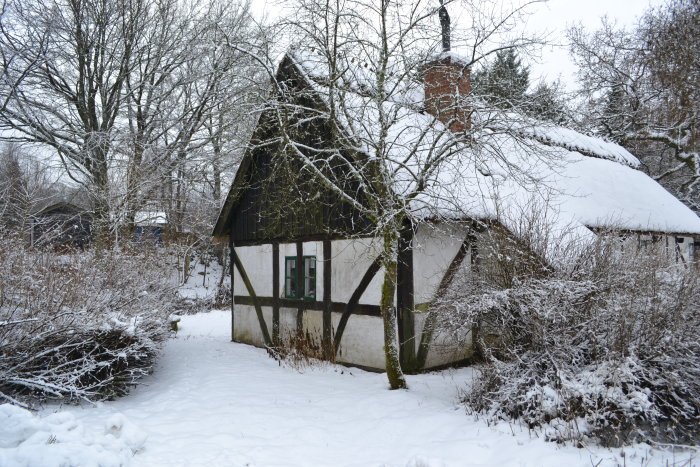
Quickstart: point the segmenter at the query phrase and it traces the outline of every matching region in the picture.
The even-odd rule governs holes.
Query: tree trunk
[[[99,256],[110,247],[110,218],[109,205],[103,197],[98,195],[94,201],[93,212],[92,231],[95,250]]]
[[[125,207],[125,220],[123,228],[124,233],[131,237],[135,231],[135,217],[138,210],[138,201],[140,194],[140,185],[142,181],[143,173],[142,165],[145,142],[142,135],[143,131],[141,128],[143,125],[138,118],[136,124],[139,129],[137,134],[134,138],[133,154],[127,170],[127,185],[124,203]]]
[[[109,198],[109,181],[107,165],[107,150],[103,148],[99,148],[92,151],[91,165],[93,190],[92,194],[93,200],[93,230],[94,246],[98,255],[109,248],[111,245],[111,212]]]
[[[400,365],[396,309],[394,305],[394,301],[396,290],[397,276],[398,230],[387,227],[383,233],[383,259],[382,264],[385,269],[384,281],[383,283],[380,304],[384,330],[384,347],[387,376],[391,389],[406,389],[407,385]]]

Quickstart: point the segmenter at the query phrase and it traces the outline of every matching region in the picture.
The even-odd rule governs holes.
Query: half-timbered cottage
[[[624,232],[628,242],[640,245],[652,242],[664,246],[682,261],[692,263],[700,234],[700,218],[639,169],[637,159],[620,146],[564,128],[523,120],[511,121],[507,132],[484,127],[468,141],[453,143],[464,155],[465,164],[456,164],[436,176],[414,212],[416,221],[401,233],[396,297],[401,363],[409,371],[431,368],[470,358],[471,349],[452,346],[446,336],[434,335],[423,327],[433,299],[448,286],[457,268],[469,268],[478,256],[480,232],[494,224],[517,237],[519,216],[534,196],[545,201],[549,228],[566,231],[569,239],[587,238],[604,229]],[[213,232],[216,239],[230,243],[232,260],[232,340],[259,346],[273,346],[299,333],[316,339],[335,361],[372,369],[384,369],[383,334],[379,303],[383,275],[378,260],[378,244],[368,219],[308,177],[291,185],[285,182],[296,173],[293,167],[286,173],[274,164],[279,146],[261,143],[273,140],[279,129],[275,115],[262,114]],[[461,133],[472,125],[457,114],[480,118],[475,112],[448,112],[446,106],[455,106],[455,95],[469,93],[469,73],[456,55],[446,52],[424,67],[424,92],[411,102],[390,103],[402,107],[403,119],[413,125],[431,125],[439,131]],[[312,52],[288,52],[279,65],[276,80],[286,88],[305,88],[306,107],[324,105],[323,76],[319,77],[319,57]],[[303,126],[302,137],[319,146],[326,140],[330,130],[317,122]],[[516,176],[514,166],[527,171],[528,176]],[[395,131],[410,133],[407,126]],[[497,146],[497,155],[487,153]]]

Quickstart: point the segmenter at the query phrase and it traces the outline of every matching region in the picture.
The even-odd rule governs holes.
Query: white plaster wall
[[[234,341],[261,347],[265,346],[263,336],[254,306],[236,304],[234,308]],[[287,308],[280,308],[280,337],[285,345],[288,343],[290,337],[296,333],[296,327],[297,309]],[[268,307],[262,306],[264,320],[265,320],[270,337],[272,338],[272,307]]]
[[[383,335],[381,318],[361,315],[355,315],[350,317],[343,335],[338,355],[338,362],[381,370],[385,368],[383,349]],[[234,341],[240,342],[259,347],[264,347],[264,340],[255,311],[254,306],[236,305],[234,315],[235,322]],[[314,310],[305,310],[303,316],[303,328],[320,346],[322,335],[322,312]],[[280,336],[284,344],[289,344],[289,338],[296,333],[296,324],[297,310],[289,308],[280,308]],[[268,328],[268,332],[272,333],[271,323],[272,311],[270,307],[263,307],[263,314]],[[333,312],[332,317],[333,329],[336,329],[342,314]]]
[[[322,341],[323,323],[323,315],[322,311],[314,310],[305,310],[303,314],[303,327],[304,333],[308,335],[320,349]]]
[[[383,345],[382,319],[378,317],[361,315],[353,315],[349,319],[342,338],[337,360],[343,363],[381,370],[385,368]],[[234,341],[264,348],[264,341],[254,306],[235,305],[234,318]],[[426,363],[426,368],[440,366],[464,359],[471,356],[471,345],[458,345],[451,338],[443,334],[435,334]],[[323,312],[314,310],[305,310],[303,316],[303,329],[320,345],[322,333]],[[289,338],[296,333],[297,310],[290,308],[280,308],[280,336],[284,344],[289,344]],[[262,307],[264,318],[269,332],[272,336],[272,307]],[[416,316],[416,341],[419,342],[425,315],[419,312]],[[332,316],[333,329],[336,329],[342,314],[334,312]]]
[[[424,224],[418,225],[413,245],[414,283],[414,301],[416,305],[431,301],[447,268],[457,253],[467,233],[466,227],[457,225],[448,225],[443,223],[439,225]],[[464,260],[468,265],[469,254]]]
[[[337,356],[337,360],[344,363],[357,365],[381,370],[385,370],[385,362],[383,350],[383,326],[381,318],[372,316],[354,315],[349,318],[342,338]],[[341,316],[341,313],[333,313],[332,319],[333,329],[336,329]]]
[[[691,263],[699,258],[694,257],[697,255],[697,250],[694,246],[694,238],[692,237],[682,236],[677,238],[683,239],[682,243],[678,244],[681,254],[686,263]]]
[[[689,236],[666,236],[667,251],[675,261],[687,264],[697,260],[697,251],[694,247],[694,238]],[[683,240],[678,244],[677,239]]]
[[[265,344],[262,332],[254,306],[234,304],[234,332],[233,341],[240,342],[263,348]],[[263,315],[270,337],[272,336],[272,307],[262,307]]]
[[[233,280],[233,295],[239,295],[248,296],[248,292],[237,268],[234,267]]]
[[[633,234],[625,236],[621,244],[624,251],[628,251],[636,254],[641,249],[647,249],[647,251],[661,254],[676,262],[685,264],[697,259],[698,252],[697,247],[694,247],[694,238],[690,236],[659,235],[659,240],[654,243],[650,243],[653,235],[645,234]],[[679,244],[677,239],[683,240]]]
[[[288,345],[290,337],[296,333],[296,327],[297,309],[287,308],[280,308],[280,337],[284,345]]]
[[[250,280],[254,290],[257,296],[272,296],[272,244],[265,245],[235,247],[236,252]],[[234,279],[234,295],[249,296],[248,292],[237,268],[235,268]]]
[[[370,282],[367,288],[358,303],[362,304],[379,305],[381,298],[381,291],[384,279],[385,268],[380,268]],[[396,297],[394,297],[394,306],[396,301]],[[366,268],[360,277],[366,272]],[[359,279],[356,285],[359,284]]]
[[[420,226],[414,241],[414,282],[417,304],[430,300],[445,270],[458,250],[466,231],[455,227],[442,227],[436,230],[430,226]],[[377,239],[351,239],[332,241],[332,301],[337,302],[347,302],[369,266],[380,252]],[[381,318],[354,314],[348,321],[338,354],[338,361],[345,363],[383,370],[385,365],[383,350],[383,331]],[[235,247],[259,297],[272,296],[272,245]],[[235,323],[234,340],[262,347],[264,342],[254,307],[236,304],[234,314]],[[441,365],[465,358],[471,350],[459,348],[444,349],[452,343],[444,336],[436,335],[426,363],[429,367]],[[317,301],[323,298],[323,242],[303,242],[303,254],[317,256]],[[297,312],[296,308],[280,308],[280,336],[285,342],[296,332]],[[304,331],[317,339],[322,338],[322,311],[305,310],[303,316]],[[383,275],[382,268],[375,276],[359,301],[363,304],[379,305]],[[296,243],[280,243],[280,285],[279,296],[284,298],[284,257],[296,255]],[[235,295],[247,295],[247,291],[237,271],[234,278]],[[263,314],[270,334],[272,334],[272,307],[263,307]],[[422,330],[424,314],[416,313],[416,347]],[[333,312],[332,317],[333,329],[337,328],[342,313]]]
[[[359,284],[367,269],[380,252],[377,239],[369,238],[342,240],[334,240],[331,245],[332,271],[332,287],[331,294],[333,302],[348,302],[352,294]],[[360,299],[359,303],[378,305],[381,292],[381,285],[383,278],[383,270],[379,270]]]
[[[433,333],[433,337],[424,368],[426,369],[449,364],[463,360],[473,355],[473,350],[470,330],[466,330],[456,339],[444,333]],[[414,318],[416,337],[416,353],[417,353],[425,320],[427,313],[416,313]]]
[[[700,268],[700,237],[698,237],[690,240],[688,247],[689,255],[692,261]]]
[[[296,257],[296,244],[294,243],[282,243],[279,245],[280,253],[280,259],[283,264],[285,257],[289,256],[293,256]]]

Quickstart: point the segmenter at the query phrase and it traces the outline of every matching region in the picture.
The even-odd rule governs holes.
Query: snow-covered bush
[[[59,255],[27,249],[20,240],[4,237],[0,251],[0,397],[21,406],[44,398],[104,399],[123,395],[137,379],[150,371],[161,342],[169,333],[167,319],[175,295],[164,252],[155,250],[106,251],[99,255],[92,252],[84,252]]]
[[[520,419],[531,427],[541,427],[551,440],[594,438],[608,446],[644,440],[697,443],[700,435],[700,280],[696,266],[675,263],[673,254],[667,255],[662,246],[642,247],[617,235],[610,235],[580,249],[550,269],[502,268],[498,262],[521,261],[521,255],[504,253],[502,242],[493,242],[491,251],[483,251],[480,270],[459,275],[439,304],[440,327],[458,337],[465,327],[474,331],[474,346],[484,359],[477,380],[463,398],[470,410],[493,419]],[[503,270],[514,271],[504,282]]]

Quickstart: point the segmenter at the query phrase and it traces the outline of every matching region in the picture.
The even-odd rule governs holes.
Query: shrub
[[[308,367],[321,366],[325,365],[328,358],[324,353],[321,343],[321,336],[316,332],[289,331],[282,338],[278,346],[267,347],[268,354],[282,365],[283,363],[290,367],[301,371]]]
[[[49,398],[86,399],[107,399],[125,394],[136,380],[150,371],[161,343],[168,335],[167,317],[175,295],[172,285],[172,278],[163,259],[164,252],[155,250],[107,251],[100,255],[90,252],[77,252],[59,255],[27,249],[19,239],[3,238],[0,253],[0,397],[16,404],[23,405]]]
[[[461,328],[474,329],[473,341],[484,360],[475,384],[464,395],[464,400],[471,411],[484,414],[491,419],[520,419],[529,426],[543,428],[549,438],[558,441],[593,438],[607,445],[649,440],[665,442],[697,443],[700,432],[700,281],[696,267],[676,263],[659,251],[633,248],[618,235],[604,237],[572,254],[546,273],[522,271],[508,278],[507,285],[484,274],[466,273],[457,278],[439,304],[439,327],[458,336]],[[484,257],[508,258],[497,245]]]

